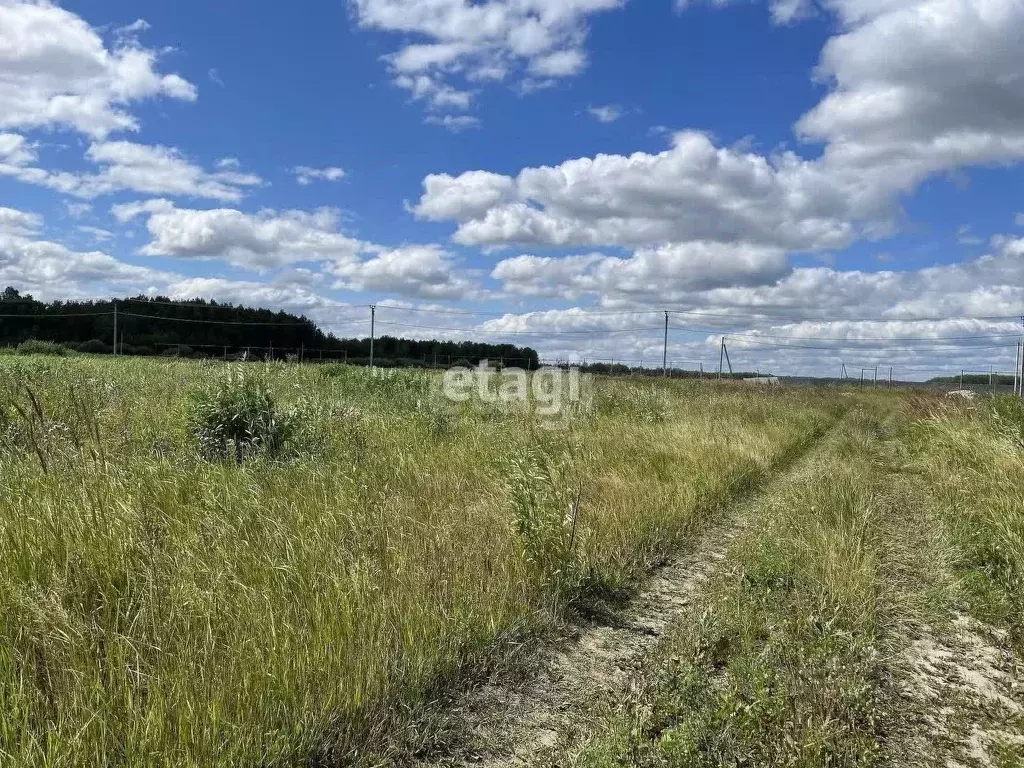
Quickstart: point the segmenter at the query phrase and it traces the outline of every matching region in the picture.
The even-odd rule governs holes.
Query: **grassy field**
[[[735,542],[708,589],[664,641],[628,700],[599,717],[586,748],[562,753],[554,762],[596,768],[635,766],[1014,766],[1024,764],[1024,723],[1020,676],[1024,523],[1022,416],[1019,400],[997,399],[973,403],[917,395],[894,397],[881,395],[859,401],[805,469],[762,497],[747,529]]]
[[[851,398],[808,390],[764,392],[671,381],[598,380],[591,404],[572,409],[566,430],[544,430],[530,408],[474,401],[455,406],[438,395],[438,377],[415,371],[378,373],[343,366],[245,365],[133,359],[0,357],[0,763],[22,766],[166,766],[372,764],[413,754],[432,739],[427,714],[438,691],[526,646],[574,612],[623,599],[650,568],[661,562],[735,497],[755,488],[850,409]],[[835,622],[865,633],[877,622],[867,566],[842,577],[845,560],[834,571],[859,597],[855,609],[835,614]],[[856,513],[815,535],[842,537],[849,558],[856,558]],[[920,455],[921,465],[943,474],[946,453]],[[936,422],[923,428],[961,433],[959,424]],[[768,563],[759,584],[775,579]],[[1017,609],[992,598],[1008,616]],[[841,487],[860,494],[853,478]]]

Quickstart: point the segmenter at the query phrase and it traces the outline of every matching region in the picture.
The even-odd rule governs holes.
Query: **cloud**
[[[277,281],[268,283],[242,280],[233,280],[216,277],[178,277],[161,288],[160,293],[174,300],[185,300],[198,298],[215,300],[219,302],[280,309],[315,318],[319,315],[325,316],[329,310],[333,314],[338,308],[348,308],[347,304],[325,297],[302,285]]]
[[[472,91],[457,89],[445,83],[439,78],[427,74],[409,75],[402,74],[395,77],[396,85],[411,92],[413,100],[425,100],[433,109],[448,109],[465,110],[469,108],[472,100]]]
[[[43,221],[35,214],[0,207],[0,285],[12,285],[45,301],[73,298],[93,298],[141,294],[164,295],[173,299],[204,298],[256,306],[279,308],[308,315],[314,319],[336,317],[337,310],[348,305],[320,295],[308,287],[296,283],[241,281],[215,277],[186,277],[172,272],[124,263],[101,251],[78,252],[58,243],[34,238]]]
[[[139,291],[147,285],[172,279],[172,274],[123,263],[100,251],[78,252],[58,243],[35,239],[43,223],[41,216],[8,208],[0,208],[0,284],[15,286],[44,299],[67,298]]]
[[[114,234],[108,230],[93,226],[85,225],[79,225],[76,229],[81,232],[90,236],[97,241],[106,241],[113,238]]]
[[[92,212],[92,205],[88,203],[67,201],[64,201],[63,205],[68,215],[73,218],[78,219]]]
[[[959,244],[967,246],[976,246],[984,244],[984,238],[978,236],[973,233],[970,225],[963,225],[958,228],[956,238]]]
[[[868,2],[864,0],[825,0],[823,8],[839,17],[840,30],[824,45],[816,75],[829,89],[821,101],[797,121],[794,132],[803,141],[822,145],[821,151],[758,153],[743,145],[719,146],[705,133],[689,130],[676,133],[666,152],[580,157],[552,166],[522,168],[516,175],[498,175],[479,168],[459,175],[438,174],[425,177],[423,196],[410,208],[420,219],[455,222],[454,242],[485,247],[617,247],[652,249],[698,243],[810,252],[843,249],[858,239],[883,237],[897,228],[904,216],[900,202],[927,178],[971,166],[1014,163],[1024,158],[1024,59],[1017,54],[1016,31],[1024,26],[1024,5],[1017,0],[914,0],[910,2]],[[805,3],[775,4],[776,18],[790,21],[810,9]]]
[[[591,15],[621,8],[626,0],[489,0],[480,3],[467,0],[349,0],[360,26],[402,36],[405,45],[385,58],[396,85],[409,91],[436,109],[468,109],[473,93],[466,85],[504,81],[514,74],[523,82],[547,81],[578,75],[586,66],[586,22]]]
[[[116,31],[114,48],[107,48],[98,32],[77,15],[45,0],[1,0],[0,5],[0,102],[4,107],[0,114],[0,128],[30,129],[41,128],[59,128],[77,131],[99,140],[113,132],[139,129],[139,121],[127,110],[132,102],[158,97],[194,102],[197,89],[177,74],[161,74],[156,68],[159,53],[139,45],[133,35],[149,27],[140,21]]]
[[[35,149],[22,135],[5,132],[0,134],[0,167],[17,167],[26,165],[34,161],[37,156]]]
[[[281,211],[265,210],[252,214],[229,208],[201,210],[177,208],[167,200],[151,200],[146,202],[115,205],[111,210],[116,219],[124,223],[140,215],[147,215],[147,228],[152,238],[140,251],[142,255],[222,259],[236,265],[262,270],[303,262],[351,262],[368,245],[339,232],[339,212],[324,207],[311,213],[297,210]]]
[[[468,129],[480,127],[480,120],[476,117],[465,115],[446,115],[442,116],[430,115],[424,120],[429,124],[438,125],[444,127],[453,133],[457,133]]]
[[[42,225],[42,217],[37,214],[6,207],[0,207],[0,234],[23,237],[36,233]]]
[[[1018,311],[1024,300],[1024,238],[995,237],[990,254],[967,262],[905,271],[843,271],[825,267],[796,268],[777,281],[688,290],[667,280],[659,296],[607,290],[597,312],[581,307],[504,315],[476,327],[490,338],[508,338],[517,333],[538,334],[534,343],[548,356],[573,359],[601,357],[632,360],[662,358],[661,313],[648,311],[653,307],[686,306],[686,311],[671,315],[669,359],[704,361],[707,370],[716,365],[719,340],[726,335],[735,367],[750,370],[837,375],[843,361],[857,374],[859,365],[895,365],[897,376],[925,378],[954,368],[1010,370],[1020,329]],[[510,259],[500,264],[506,280],[545,289],[539,294],[576,298],[607,257],[600,253],[534,262],[532,257]],[[569,330],[579,336],[559,336]]]
[[[524,168],[515,178],[475,170],[459,176],[433,175],[424,179],[424,194],[412,211],[422,219],[458,221],[455,241],[466,245],[503,246],[518,244],[562,246],[649,246],[667,242],[707,241],[750,244],[798,250],[813,250],[846,246],[855,236],[854,218],[883,212],[877,201],[858,193],[856,178],[827,177],[818,166],[787,152],[771,158],[735,149],[718,148],[703,133],[688,131],[675,134],[672,148],[659,154],[607,155],[571,160],[555,167]]]
[[[623,115],[623,110],[621,106],[613,104],[600,106],[588,106],[587,111],[596,121],[603,123],[611,123],[620,119]]]
[[[1018,30],[1024,27],[1024,6],[1017,0],[929,0],[871,3],[860,0],[830,0],[826,6],[838,16],[844,31],[828,40],[822,52],[816,76],[830,85],[830,93],[797,123],[796,130],[803,139],[826,142],[826,165],[861,169],[872,177],[870,183],[898,192],[908,192],[929,175],[962,167],[1016,161],[1024,157],[1024,59],[1018,55]]]
[[[346,174],[342,168],[336,167],[328,167],[319,169],[306,166],[298,166],[292,170],[299,184],[304,186],[312,184],[315,181],[327,181],[332,182],[339,181],[345,178]]]
[[[266,210],[253,214],[226,208],[204,210],[182,209],[164,198],[114,205],[110,213],[122,224],[144,216],[151,240],[139,249],[140,256],[215,259],[262,272],[277,270],[279,278],[320,283],[327,279],[335,290],[368,291],[436,298],[465,298],[478,289],[472,273],[460,270],[455,256],[447,250],[434,244],[406,245],[394,248],[358,240],[340,231],[338,210],[323,208],[310,212],[295,210],[280,211]],[[282,272],[301,264],[310,264],[313,268]]]
[[[88,199],[121,191],[131,191],[143,194],[197,197],[233,202],[242,199],[246,187],[257,186],[263,183],[260,177],[238,171],[236,165],[218,163],[219,170],[209,172],[192,162],[177,149],[158,145],[146,145],[125,141],[109,141],[92,143],[86,152],[85,158],[102,168],[97,173],[75,173],[48,170],[27,164],[36,159],[23,141],[19,148],[8,138],[13,149],[4,162],[4,138],[13,134],[0,134],[0,175],[7,175],[25,183],[46,187],[71,196]]]
[[[640,250],[628,258],[595,254],[557,258],[524,255],[502,260],[495,267],[491,276],[503,282],[506,290],[514,294],[555,297],[573,300],[587,294],[594,294],[605,300],[670,303],[688,297],[693,293],[728,286],[756,286],[776,283],[792,272],[789,261],[782,249],[741,245],[734,246],[705,242],[693,242]]]
[[[788,25],[814,14],[815,8],[813,0],[769,0],[769,6],[773,23],[780,25]],[[675,0],[675,10],[682,12],[699,3],[695,0]],[[733,4],[736,0],[705,0],[705,4],[719,9]]]
[[[380,250],[370,259],[337,263],[328,266],[328,271],[339,278],[334,287],[339,289],[363,292],[374,291],[440,299],[466,299],[475,289],[467,277],[459,274],[454,255],[437,245],[407,245],[396,248]]]
[[[515,199],[515,181],[509,177],[484,171],[471,171],[456,177],[445,174],[429,175],[423,182],[424,194],[412,211],[419,217],[435,221],[454,219],[459,220],[473,219],[484,216],[494,207]]]
[[[927,318],[1016,315],[1024,302],[1024,238],[994,238],[992,251],[984,256],[957,264],[949,264],[908,271],[842,271],[823,267],[795,269],[789,276],[775,284],[744,288],[724,288],[703,293],[694,304],[710,307],[738,307],[756,311],[761,307],[769,314],[778,307],[789,317],[818,318],[826,315],[833,323],[849,319],[873,318],[879,321],[922,320]],[[940,321],[955,324],[964,321]],[[1019,329],[1019,321],[1010,324]]]

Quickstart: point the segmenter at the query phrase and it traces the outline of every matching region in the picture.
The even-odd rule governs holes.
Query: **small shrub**
[[[281,412],[272,393],[262,380],[235,370],[214,389],[192,394],[189,403],[189,425],[203,452],[208,458],[219,460],[233,459],[239,463],[259,453],[271,458],[281,457],[299,429],[301,417],[297,409]]]
[[[565,462],[557,463],[538,445],[529,445],[522,455],[512,457],[508,464],[508,483],[511,504],[524,557],[533,567],[538,578],[545,583],[563,587],[572,587],[579,578],[579,558],[575,555],[582,533],[578,522],[579,490],[568,480]]]
[[[68,356],[68,349],[62,345],[54,342],[42,340],[29,339],[18,346],[17,349],[18,354],[25,355],[33,355]]]

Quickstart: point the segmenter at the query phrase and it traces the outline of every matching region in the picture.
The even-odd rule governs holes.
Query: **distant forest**
[[[987,386],[991,384],[998,386],[1012,386],[1014,382],[1014,376],[1011,374],[993,374],[990,381],[990,375],[986,373],[977,374],[971,373],[965,373],[963,376],[957,375],[942,377],[937,377],[930,379],[928,383],[941,384],[958,384],[962,383],[965,386]]]
[[[118,352],[127,355],[164,355],[198,357],[248,356],[261,359],[281,359],[300,355],[312,360],[344,360],[359,364],[369,362],[370,338],[340,338],[322,331],[311,319],[280,311],[232,305],[197,299],[177,303],[165,297],[137,296],[116,300]],[[41,302],[8,286],[0,296],[0,347],[13,347],[30,340],[51,341],[82,352],[105,353],[113,352],[115,300]],[[475,364],[484,359],[535,369],[540,363],[535,349],[505,344],[404,339],[384,335],[374,339],[375,363],[384,366]]]

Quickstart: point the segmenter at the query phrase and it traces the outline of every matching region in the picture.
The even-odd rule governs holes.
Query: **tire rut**
[[[517,683],[490,681],[465,694],[450,713],[469,742],[453,754],[427,760],[426,764],[437,766],[482,766],[489,768],[536,765],[556,746],[564,747],[582,743],[602,705],[615,701],[639,676],[641,665],[671,625],[680,618],[725,557],[730,542],[743,530],[760,497],[770,488],[795,476],[821,449],[836,425],[813,440],[777,468],[777,474],[740,501],[696,537],[692,547],[648,577],[635,599],[604,621],[575,627],[572,636],[556,646],[542,649],[536,673]]]

